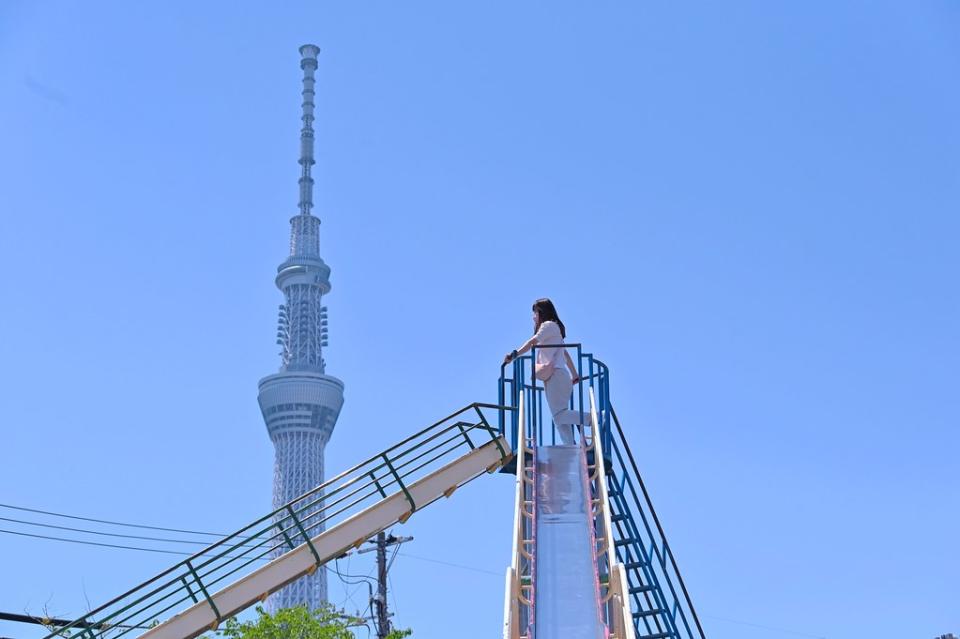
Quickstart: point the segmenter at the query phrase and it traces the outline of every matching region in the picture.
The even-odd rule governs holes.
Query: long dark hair
[[[548,321],[553,321],[557,323],[560,329],[562,338],[566,337],[565,327],[563,323],[560,319],[553,303],[549,298],[542,298],[535,301],[531,309],[537,312],[539,320],[535,328],[535,333],[539,330],[541,323]]]

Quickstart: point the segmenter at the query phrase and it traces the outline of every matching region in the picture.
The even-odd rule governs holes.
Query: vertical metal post
[[[512,401],[512,406],[519,406],[521,396],[523,392],[522,379],[522,360],[516,359],[513,364]],[[520,416],[516,410],[511,412],[513,442],[510,443],[516,448],[518,435],[524,437],[523,426],[520,420]]]
[[[538,431],[538,424],[537,419],[539,404],[538,400],[539,398],[537,393],[536,358],[537,348],[535,344],[531,349],[530,353],[531,371],[530,370],[531,378],[530,382],[531,394],[531,414],[533,430],[533,434],[535,441],[539,444],[542,440],[542,423]]]
[[[584,422],[584,397],[582,381],[577,383],[580,417],[581,426]],[[582,366],[582,346],[577,346],[577,376],[582,380],[583,373]]]
[[[603,452],[605,457],[608,458],[612,456],[612,426],[611,428],[612,411],[609,394],[609,369],[605,367],[602,378],[603,383],[601,388],[602,402],[605,408],[603,413],[604,431],[605,434]]]
[[[501,369],[501,374],[498,386],[498,406],[504,406],[505,394],[505,376],[506,366],[504,365]],[[499,424],[500,435],[506,435],[505,428],[505,412],[502,408],[498,412]],[[512,441],[511,443],[516,450],[516,448]]]
[[[377,548],[378,591],[377,598],[377,633],[378,639],[384,639],[390,634],[390,625],[387,608],[387,578],[386,555],[386,541],[385,532],[378,532],[376,543]]]

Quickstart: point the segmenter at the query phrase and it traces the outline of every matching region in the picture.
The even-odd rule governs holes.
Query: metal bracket
[[[190,560],[187,560],[185,563],[204,596],[208,604],[214,613],[216,620],[215,624],[211,625],[211,630],[215,630],[219,625],[222,620],[222,618],[219,611],[210,595],[200,579]]]
[[[323,563],[309,536],[306,532],[298,518],[296,516],[290,505],[288,505],[287,509],[294,521],[298,529],[305,539],[305,542],[308,546],[315,559],[317,567],[318,566]]]
[[[406,516],[406,518],[401,517],[400,522],[404,523],[411,513],[417,509],[417,506],[411,495],[395,469],[385,453],[380,456],[383,458],[386,465],[394,477],[411,506],[411,511]]]

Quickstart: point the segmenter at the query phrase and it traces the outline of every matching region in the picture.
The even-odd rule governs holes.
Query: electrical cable
[[[346,579],[346,577],[368,581],[373,581],[373,579],[368,572],[367,576],[361,575],[354,575],[341,572],[339,568],[338,562],[340,558],[335,558],[334,563],[334,570],[343,582],[353,585],[358,585],[365,582],[351,582]]]
[[[226,537],[226,534],[189,530],[120,522],[93,518],[66,514],[43,510],[0,503],[0,507],[5,508],[53,516],[120,526],[191,534],[221,537]]]
[[[33,538],[65,542],[83,545],[148,552],[164,554],[169,554],[189,557],[197,553],[192,553],[181,551],[112,544],[67,538],[50,536],[3,529],[0,529],[0,533]],[[253,559],[263,561],[270,561],[269,557],[257,557]],[[224,557],[231,559],[238,559],[243,556],[236,556],[224,555]]]
[[[392,580],[388,571],[387,575],[387,579],[389,587],[389,592],[391,593],[393,600],[393,608],[396,616],[400,615],[399,610],[397,595],[397,590],[393,587]]]
[[[9,522],[68,531],[105,536],[171,543],[175,543],[201,545],[206,546],[210,545],[208,541],[173,539],[166,538],[113,533],[77,528],[10,518],[0,516],[0,520]]]
[[[111,544],[79,540],[20,532],[3,529],[0,529],[0,533],[4,533],[21,536],[80,544],[111,548],[124,549],[184,556],[191,556],[193,553],[178,551],[148,548]]]
[[[369,576],[365,576],[345,574],[340,571],[339,564],[339,557],[334,559],[334,570],[338,577],[344,584],[358,586],[352,590],[346,589],[346,596],[340,606],[341,610],[349,600],[358,610],[359,608],[353,598],[353,597],[362,585],[367,585],[370,594],[367,606],[364,611],[358,617],[367,618],[363,615],[370,606],[369,600],[372,599],[372,587],[369,582],[373,580]],[[344,577],[348,577],[362,580],[355,582],[350,581]]]
[[[501,577],[503,576],[500,573],[483,569],[445,561],[413,555],[406,553],[398,553],[402,556],[419,560],[448,566]]]
[[[0,533],[3,533],[34,538],[59,541],[84,545],[140,551],[185,556],[190,556],[194,553],[179,551],[113,544],[109,544],[89,541],[43,535],[0,529]],[[499,573],[483,569],[450,562],[403,553],[399,553],[399,547],[396,547],[391,563],[398,554],[409,558],[491,575],[500,577]],[[83,531],[87,533],[96,531]],[[89,519],[78,517],[78,519]]]
[[[393,546],[393,553],[388,561],[385,569],[388,575],[393,563],[397,556],[399,550],[400,544],[398,543]]]

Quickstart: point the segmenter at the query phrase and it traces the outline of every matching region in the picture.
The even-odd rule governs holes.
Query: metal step
[[[668,612],[664,609],[660,609],[659,608],[650,610],[634,612],[633,615],[634,618],[639,618],[648,616],[652,616]]]
[[[659,634],[647,635],[638,635],[635,639],[665,639],[676,636],[672,633],[657,633]]]
[[[655,586],[643,585],[641,586],[637,586],[629,588],[629,594],[633,595],[638,593],[649,592],[655,590]]]
[[[630,570],[634,570],[645,567],[645,566],[650,565],[646,562],[640,561],[634,561],[632,562],[628,562],[624,564],[625,569],[629,571]]]

